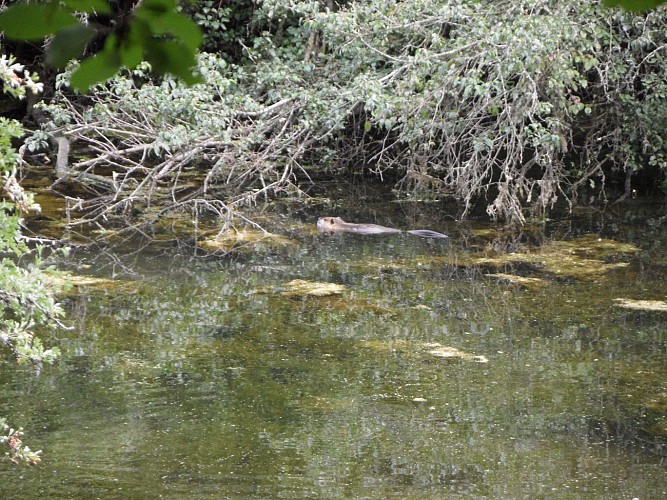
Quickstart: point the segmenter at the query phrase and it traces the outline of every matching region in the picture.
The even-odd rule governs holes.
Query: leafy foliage
[[[6,455],[12,463],[18,464],[20,462],[32,465],[40,464],[41,460],[40,456],[41,450],[33,452],[27,445],[24,445],[21,438],[24,434],[21,428],[17,429],[11,428],[6,422],[5,418],[0,418],[0,445],[7,443],[9,450]]]
[[[9,95],[21,99],[25,97],[27,92],[31,92],[36,95],[43,90],[43,84],[38,82],[39,79],[36,73],[32,73],[25,69],[24,65],[17,63],[13,56],[4,54],[0,54],[0,80],[4,85],[4,92]],[[14,132],[10,132],[10,135],[16,136]]]
[[[648,126],[664,122],[665,108],[656,102],[666,89],[664,72],[665,18],[657,13],[643,16],[599,9],[591,5],[544,1],[491,3],[482,8],[475,2],[384,2],[354,3],[349,10],[335,14],[325,12],[312,16],[312,23],[323,31],[324,46],[340,48],[336,76],[363,102],[364,116],[363,150],[368,153],[367,160],[378,172],[404,170],[400,188],[422,196],[429,191],[454,194],[469,208],[479,197],[493,196],[487,210],[493,216],[523,221],[525,204],[541,211],[547,209],[560,197],[574,192],[565,188],[573,180],[576,186],[596,175],[602,180],[609,169],[640,168],[651,155],[662,158],[665,128]],[[623,133],[609,135],[621,125]],[[621,157],[629,164],[615,163]]]
[[[0,173],[2,177],[4,198],[0,203],[0,304],[0,345],[7,346],[13,351],[18,363],[30,362],[37,366],[52,362],[59,354],[57,348],[47,349],[33,333],[34,326],[60,324],[57,318],[62,315],[62,308],[56,303],[52,287],[48,286],[47,275],[40,269],[42,262],[38,254],[26,268],[19,265],[20,259],[28,257],[30,251],[21,233],[21,216],[29,211],[39,209],[32,196],[21,188],[16,178],[16,172],[19,156],[12,146],[12,140],[23,135],[23,130],[18,122],[0,117]],[[0,61],[0,77],[7,92],[19,98],[24,97],[27,91],[40,89],[34,78],[10,57],[1,56]],[[7,444],[9,448],[7,454],[12,462],[22,461],[32,464],[39,463],[38,452],[33,452],[21,442],[22,431],[9,428],[4,419],[0,419],[0,444]]]
[[[200,80],[192,72],[195,62],[194,54],[202,41],[201,31],[190,18],[176,11],[176,0],[146,0],[138,3],[128,16],[119,18],[109,27],[97,22],[100,17],[110,15],[112,10],[105,0],[51,0],[46,3],[18,3],[0,13],[0,28],[8,38],[36,41],[48,36],[53,36],[47,47],[47,61],[54,66],[63,67],[68,61],[82,58],[88,44],[99,36],[106,36],[103,48],[93,56],[83,61],[72,77],[72,87],[86,92],[93,84],[111,78],[122,66],[133,68],[143,60],[149,61],[155,71],[162,74],[172,73],[191,85]]]
[[[258,25],[255,21],[255,2],[247,0],[232,0],[224,2],[217,0],[200,0],[193,2],[187,2],[182,6],[183,12],[190,16],[202,30],[203,40],[202,50],[222,55],[229,59],[236,60],[240,58],[240,53],[243,44],[257,34]]]
[[[111,208],[128,214],[127,208],[154,203],[155,186],[175,186],[185,171],[204,171],[205,180],[185,197],[172,194],[172,200],[224,201],[225,208],[293,187],[297,177],[323,171],[367,170],[397,180],[397,191],[413,198],[453,196],[462,201],[465,213],[482,199],[490,216],[523,222],[528,214],[542,215],[558,202],[571,203],[590,188],[603,199],[608,180],[632,180],[632,173],[648,166],[666,172],[666,18],[662,10],[640,15],[590,4],[566,3],[550,0],[509,2],[437,1],[402,2],[390,0],[353,3],[338,9],[328,2],[279,2],[263,0],[247,19],[253,35],[243,42],[243,56],[237,66],[221,56],[202,54],[199,65],[205,84],[186,89],[170,79],[155,81],[146,73],[121,76],[95,94],[93,108],[82,107],[62,93],[50,108],[58,125],[54,130],[93,148],[100,156],[77,163],[74,170],[112,168],[115,176]],[[206,17],[207,33],[212,33],[215,19]]]

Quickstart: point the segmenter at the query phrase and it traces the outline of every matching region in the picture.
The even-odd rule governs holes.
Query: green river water
[[[317,235],[314,224],[320,212],[315,209],[269,227],[290,242],[262,243],[217,258],[165,246],[109,257],[92,248],[75,251],[59,267],[116,280],[117,286],[81,286],[64,299],[72,329],[47,335],[44,342],[62,349],[60,361],[37,374],[29,367],[17,369],[8,352],[0,359],[0,414],[24,427],[30,448],[43,450],[43,463],[32,468],[0,462],[0,498],[589,498],[650,499],[667,497],[667,312],[624,308],[617,299],[667,301],[667,231],[643,223],[624,226],[565,219],[518,238],[504,236],[491,226],[429,217],[409,217],[394,207],[335,214],[350,219],[449,232],[448,242],[408,236]],[[518,284],[516,276],[535,279]]]

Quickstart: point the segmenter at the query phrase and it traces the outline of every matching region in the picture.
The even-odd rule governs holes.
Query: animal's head
[[[317,227],[319,231],[331,233],[334,232],[339,225],[345,222],[339,217],[324,217],[317,220]]]

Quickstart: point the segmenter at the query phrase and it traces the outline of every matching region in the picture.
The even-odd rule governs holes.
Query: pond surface
[[[270,229],[291,239],[213,258],[150,248],[114,261],[91,249],[76,252],[60,266],[117,280],[119,286],[82,286],[65,300],[73,330],[53,334],[44,340],[64,351],[60,361],[37,375],[30,369],[17,369],[6,354],[0,364],[0,414],[25,427],[27,444],[43,451],[43,464],[30,468],[0,463],[0,496],[8,498],[416,498],[658,498],[667,495],[666,453],[667,421],[667,312],[623,308],[617,299],[667,301],[665,229],[648,232],[647,226],[597,227],[568,220],[517,238],[503,235],[490,226],[457,224],[450,219],[400,217],[389,207],[385,212],[335,213],[349,219],[449,232],[450,241],[429,240],[406,235],[326,237],[315,233],[316,211]]]

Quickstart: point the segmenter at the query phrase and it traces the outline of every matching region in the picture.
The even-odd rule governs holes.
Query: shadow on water
[[[450,243],[402,235],[325,237],[315,233],[313,223],[322,212],[289,221],[293,244],[210,258],[147,249],[124,261],[81,249],[62,265],[127,281],[119,288],[84,286],[65,299],[75,329],[46,339],[63,349],[62,360],[36,377],[29,370],[13,368],[7,358],[0,368],[0,413],[25,426],[33,448],[44,448],[43,465],[29,469],[4,466],[0,471],[0,494],[9,497],[92,498],[383,497],[420,498],[464,497],[517,498],[533,497],[658,498],[667,492],[664,465],[667,430],[667,311],[620,307],[617,298],[665,301],[666,252],[652,243],[665,237],[664,225],[645,240],[646,227],[625,226],[635,237],[624,239],[622,226],[580,230],[563,219],[515,236],[491,226],[437,218],[431,209],[421,214],[378,203],[340,215],[347,219],[449,232]],[[612,241],[634,244],[637,248],[613,246]]]

